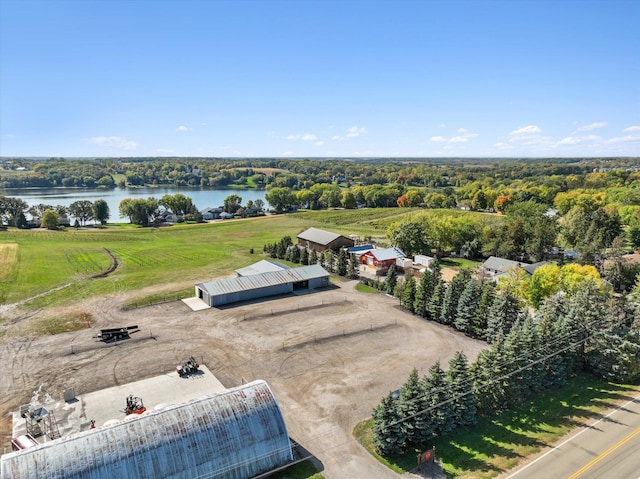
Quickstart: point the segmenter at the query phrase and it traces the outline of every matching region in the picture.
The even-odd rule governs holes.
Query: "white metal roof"
[[[391,247],[393,248],[379,249],[374,249],[366,252],[363,254],[370,254],[374,256],[378,261],[382,261],[400,258],[404,258],[405,254],[397,247]]]
[[[322,245],[327,245],[342,235],[311,227],[297,235],[298,238],[301,239]]]
[[[244,268],[237,269],[236,272],[239,276],[246,276],[258,274],[273,271],[277,271],[286,269],[290,269],[287,265],[274,261],[262,260],[258,262]]]
[[[311,265],[277,271],[273,271],[246,276],[231,278],[223,278],[195,285],[198,287],[205,290],[210,296],[214,296],[239,292],[296,282],[325,277],[329,277],[329,273],[319,265]]]
[[[486,269],[493,270],[504,273],[510,268],[516,266],[523,266],[528,264],[526,263],[519,262],[503,258],[491,256],[482,264],[482,267]]]
[[[0,479],[63,479],[76,478],[107,479],[169,478],[173,479],[212,478],[246,479],[293,460],[291,446],[282,414],[268,385],[263,380],[250,383],[224,392],[160,410],[127,416],[125,420],[85,431],[24,450],[4,455],[0,460]]]

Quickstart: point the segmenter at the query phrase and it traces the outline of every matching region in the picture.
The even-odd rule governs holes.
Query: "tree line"
[[[372,412],[375,448],[383,455],[396,455],[416,448],[423,449],[431,445],[435,437],[445,436],[460,428],[471,426],[481,417],[489,417],[525,402],[535,395],[552,388],[560,388],[577,372],[586,372],[610,381],[623,382],[640,382],[640,276],[630,297],[617,297],[592,278],[571,278],[565,292],[544,298],[535,312],[520,303],[509,287],[497,289],[490,283],[484,285],[467,273],[457,275],[448,285],[441,281],[436,265],[433,272],[427,272],[417,283],[411,278],[395,289],[403,307],[422,317],[447,325],[470,336],[489,341],[491,348],[482,351],[469,367],[463,353],[456,353],[445,373],[437,362],[422,379],[413,371],[398,393],[389,393]]]

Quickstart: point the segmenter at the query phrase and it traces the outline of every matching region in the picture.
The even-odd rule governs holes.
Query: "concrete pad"
[[[101,426],[107,422],[114,420],[119,421],[127,417],[123,410],[126,406],[127,395],[139,396],[147,410],[160,409],[167,406],[183,403],[203,396],[216,394],[227,390],[205,365],[200,365],[200,371],[181,378],[176,371],[147,379],[85,394],[70,402],[58,401],[49,398],[43,406],[54,413],[58,428],[62,437],[88,429],[93,418],[96,426]],[[26,423],[18,411],[13,413],[13,438],[26,434]],[[41,444],[49,439],[44,436],[36,438]]]
[[[199,298],[195,297],[191,297],[189,298],[185,298],[181,300],[194,311],[199,311],[207,309],[211,309],[209,305]]]

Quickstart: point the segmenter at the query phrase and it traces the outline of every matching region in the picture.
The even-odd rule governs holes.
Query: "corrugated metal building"
[[[298,289],[316,289],[329,285],[329,273],[323,268],[319,264],[267,272],[232,278],[223,278],[195,285],[196,296],[212,307],[243,301],[288,293]]]
[[[336,251],[342,248],[354,247],[354,240],[339,234],[330,232],[316,228],[309,228],[297,235],[298,245],[302,247],[320,252],[330,249]]]
[[[224,392],[160,410],[129,416],[115,425],[103,426],[2,456],[0,460],[0,478],[5,479],[98,479],[102,478],[135,479],[167,478],[174,479],[214,478],[247,479],[292,461],[293,455],[284,419],[270,388],[263,380],[250,383]]]

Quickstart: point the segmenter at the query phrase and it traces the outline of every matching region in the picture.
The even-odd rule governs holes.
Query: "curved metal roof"
[[[209,396],[165,409],[146,413],[140,416],[130,416],[114,425],[104,426],[2,456],[0,460],[0,478],[5,479],[120,478],[124,479],[153,478],[214,478],[245,479],[267,471],[292,460],[292,451],[285,423],[271,390],[264,381],[255,381],[213,396]]]

